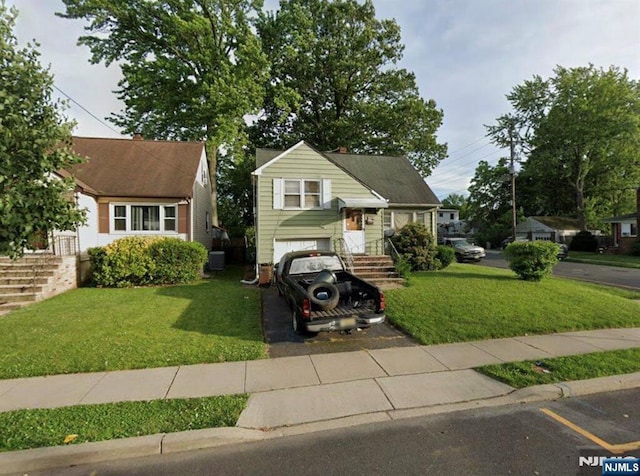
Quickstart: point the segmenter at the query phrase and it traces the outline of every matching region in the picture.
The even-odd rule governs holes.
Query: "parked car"
[[[470,243],[464,238],[445,238],[443,244],[454,248],[456,259],[458,262],[471,261],[479,261],[486,256],[485,249],[472,243]]]
[[[510,236],[500,242],[500,248],[503,250],[511,243],[515,240],[512,238],[514,237]],[[527,239],[523,237],[516,237],[515,241],[527,241]]]
[[[297,333],[329,331],[348,331],[359,328],[365,328],[385,322],[385,302],[384,295],[379,288],[346,271],[346,266],[335,252],[313,250],[286,253],[276,267],[275,282],[279,295],[283,297],[291,309],[293,330]]]

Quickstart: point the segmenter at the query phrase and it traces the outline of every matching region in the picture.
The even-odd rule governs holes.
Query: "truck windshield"
[[[336,256],[322,256],[305,257],[297,258],[292,261],[289,271],[289,274],[299,274],[314,273],[326,269],[333,271],[342,271],[343,267],[340,259]]]

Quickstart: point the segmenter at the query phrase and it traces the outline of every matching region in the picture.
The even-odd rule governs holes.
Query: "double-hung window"
[[[111,228],[113,232],[177,232],[177,205],[171,205],[129,204],[118,204],[112,206],[112,217]]]
[[[292,179],[284,179],[284,208],[299,209],[314,209],[321,208],[321,180]]]

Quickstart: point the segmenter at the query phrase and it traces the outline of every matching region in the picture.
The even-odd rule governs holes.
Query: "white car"
[[[472,261],[479,261],[487,255],[484,248],[468,242],[465,238],[445,238],[444,245],[453,247],[455,252],[457,262]]]

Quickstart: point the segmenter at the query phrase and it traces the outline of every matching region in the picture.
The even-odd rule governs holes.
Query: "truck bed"
[[[375,307],[372,303],[368,302],[366,303],[354,308],[352,304],[340,304],[333,309],[327,311],[313,310],[311,312],[311,318],[314,319],[323,318],[346,317],[356,315],[363,313],[373,313],[376,311]]]

